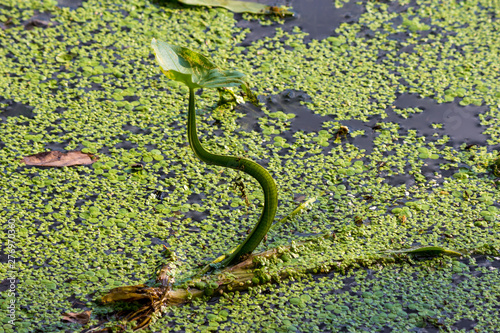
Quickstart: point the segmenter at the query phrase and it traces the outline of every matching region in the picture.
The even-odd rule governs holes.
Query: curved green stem
[[[230,254],[220,257],[210,265],[204,268],[200,273],[204,273],[212,267],[221,268],[231,264],[237,263],[242,257],[253,252],[267,233],[273,222],[277,207],[277,189],[274,181],[271,175],[260,165],[250,160],[244,158],[231,156],[225,156],[211,153],[204,149],[199,140],[197,135],[196,124],[195,100],[194,89],[190,88],[189,93],[188,134],[189,144],[196,156],[205,163],[226,167],[242,171],[256,179],[262,187],[264,194],[264,207],[259,220],[247,238],[235,249]]]

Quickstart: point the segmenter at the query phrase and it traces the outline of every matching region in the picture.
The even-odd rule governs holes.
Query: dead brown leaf
[[[48,151],[29,156],[25,156],[22,160],[26,165],[41,166],[58,167],[78,165],[86,165],[91,164],[97,161],[98,157],[92,154],[86,153],[79,151],[62,152],[58,151]]]
[[[62,314],[63,318],[62,319],[63,321],[67,321],[72,323],[76,323],[82,325],[89,323],[91,311],[88,310],[81,313],[75,313],[69,312],[71,313],[64,313]]]

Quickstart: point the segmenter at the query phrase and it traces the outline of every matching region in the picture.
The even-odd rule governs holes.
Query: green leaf
[[[207,88],[220,88],[225,87],[240,86],[246,83],[240,78],[244,78],[244,74],[236,71],[221,71],[217,69],[213,69],[208,72],[205,76],[197,78],[198,79],[197,83],[201,86]]]
[[[170,79],[181,82],[192,88],[198,88],[203,87],[196,82],[204,77],[211,77],[211,70],[217,67],[205,57],[198,53],[192,51],[186,48],[168,44],[153,38],[152,44],[156,57],[162,71]]]
[[[252,2],[245,1],[227,0],[180,0],[178,1],[186,5],[205,6],[222,7],[227,9],[233,12],[240,13],[267,14],[273,14],[282,16],[289,15],[294,15],[294,13],[289,10],[285,7],[280,7],[270,6],[263,4]]]
[[[233,70],[223,71],[204,56],[186,48],[173,45],[157,40],[153,38],[152,45],[158,62],[164,74],[170,79],[184,83],[190,88],[217,88],[237,86],[242,86],[246,93],[248,88],[245,81],[242,80],[244,74]]]

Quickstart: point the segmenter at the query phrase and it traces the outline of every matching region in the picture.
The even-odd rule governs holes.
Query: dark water
[[[15,102],[11,100],[6,100],[0,97],[0,103],[5,104],[9,104],[4,108],[0,110],[0,121],[5,121],[9,117],[16,117],[23,116],[30,119],[34,118],[35,114],[33,112],[34,107],[20,103]]]
[[[61,7],[68,7],[71,9],[75,9],[81,6],[85,0],[57,0],[58,6]]]
[[[451,138],[447,145],[459,148],[461,144],[474,145],[487,145],[487,136],[481,133],[486,129],[480,125],[478,115],[486,111],[488,107],[482,106],[459,106],[457,99],[453,102],[440,104],[431,98],[421,98],[414,94],[403,94],[398,96],[393,105],[388,107],[385,111],[388,117],[383,120],[379,117],[372,117],[368,123],[355,120],[341,121],[342,125],[346,126],[352,130],[365,130],[366,135],[346,139],[351,143],[365,150],[369,153],[373,150],[373,138],[377,135],[377,131],[369,128],[375,128],[376,124],[383,122],[390,122],[400,124],[400,134],[404,135],[410,129],[417,130],[418,135],[425,136],[428,141],[435,141],[434,133],[441,139],[445,134]],[[285,18],[284,24],[276,23],[270,26],[262,26],[256,21],[243,20],[242,15],[237,14],[238,26],[242,28],[248,28],[252,31],[242,43],[243,47],[256,40],[274,35],[276,27],[290,32],[296,25],[309,34],[305,42],[315,39],[320,39],[335,35],[334,31],[342,22],[356,22],[364,10],[364,6],[358,1],[351,1],[340,8],[335,8],[334,1],[330,0],[271,1],[263,0],[258,2],[279,6],[284,5],[291,6],[297,15]],[[310,97],[301,92],[287,90],[278,95],[269,97],[264,103],[273,112],[280,110],[286,113],[292,113],[297,116],[291,121],[291,129],[282,135],[293,142],[292,134],[299,129],[305,132],[316,132],[322,129],[322,122],[336,120],[335,117],[316,115],[300,103],[300,101],[310,101]],[[247,130],[259,130],[256,120],[264,114],[252,106],[239,106],[240,110],[248,115],[239,123]],[[403,5],[396,1],[391,1],[388,5],[388,11],[400,13],[416,5],[415,0]],[[419,108],[423,112],[414,114],[405,119],[393,111],[393,106],[398,109],[411,108]],[[443,125],[441,129],[431,127],[433,123]],[[403,36],[393,36],[390,38],[406,39],[407,33]]]
[[[369,154],[373,149],[373,140],[377,134],[377,125],[383,123],[397,123],[400,127],[400,134],[404,135],[409,130],[416,130],[419,136],[425,136],[427,141],[436,141],[434,134],[438,134],[438,139],[446,135],[452,139],[447,144],[456,148],[463,144],[487,145],[487,136],[483,134],[485,128],[480,125],[479,115],[487,110],[487,106],[460,106],[457,101],[440,104],[430,98],[421,98],[415,94],[402,94],[397,97],[394,103],[386,108],[387,117],[383,119],[379,116],[374,116],[367,122],[356,120],[339,120],[333,115],[324,116],[316,114],[300,102],[310,102],[311,98],[306,93],[292,90],[287,90],[277,95],[270,96],[262,101],[271,112],[282,111],[286,113],[291,113],[297,116],[291,120],[291,128],[283,135],[293,141],[292,134],[297,131],[303,131],[307,133],[317,132],[323,129],[323,123],[327,121],[337,121],[351,130],[365,130],[365,135],[347,139],[359,148],[366,149]],[[238,111],[246,113],[245,117],[239,120],[241,127],[246,130],[258,130],[258,119],[264,116],[263,112],[253,105],[246,104],[237,107]],[[393,107],[399,109],[416,108],[423,112],[412,114],[406,119],[395,112]],[[442,128],[433,128],[431,124],[443,124]]]
[[[409,130],[416,130],[418,136],[426,137],[426,142],[433,142],[447,135],[451,139],[445,144],[459,150],[462,144],[470,145],[488,146],[487,136],[483,134],[485,127],[480,125],[479,114],[487,110],[487,106],[460,106],[457,100],[440,104],[430,98],[421,98],[414,94],[402,94],[397,97],[394,103],[386,108],[387,117],[383,119],[379,116],[374,116],[367,122],[356,120],[339,120],[333,115],[324,116],[316,114],[300,102],[310,102],[311,98],[306,93],[292,90],[286,90],[279,94],[261,98],[261,102],[272,112],[280,111],[297,115],[290,122],[290,129],[279,134],[290,143],[295,143],[294,133],[301,131],[308,133],[317,132],[323,129],[323,123],[327,121],[336,121],[345,126],[351,131],[364,130],[366,134],[353,138],[348,135],[342,138],[342,144],[348,142],[370,154],[374,148],[374,140],[379,134],[379,126],[384,123],[395,123],[399,125],[399,134],[403,136],[407,135]],[[448,162],[441,158],[436,159],[427,159],[421,169],[421,173],[428,179],[440,183],[457,171],[455,167],[445,170],[441,169],[440,165]],[[258,118],[267,116],[259,108],[249,104],[237,106],[237,111],[247,114],[242,118],[238,120],[241,130],[248,131],[254,130],[260,132]],[[394,186],[404,185],[411,186],[415,184],[414,176],[408,173],[385,176],[385,182]],[[417,108],[423,112],[412,114],[406,119],[395,112],[393,107],[398,109]],[[325,155],[338,143],[334,143],[335,137],[331,137],[329,146],[322,148]],[[442,124],[442,128],[433,128],[431,124]],[[493,150],[500,147],[488,147]]]
[[[457,100],[452,102],[439,104],[434,100],[430,98],[421,98],[414,94],[403,94],[398,97],[393,105],[400,109],[409,108],[418,108],[424,112],[411,115],[409,118],[405,119],[395,114],[389,114],[388,121],[397,122],[404,129],[416,129],[419,135],[429,137],[436,133],[441,137],[447,134],[451,139],[449,144],[457,148],[464,143],[468,144],[487,145],[487,136],[481,133],[486,129],[480,125],[479,114],[484,113],[488,107],[484,106],[460,106]],[[443,124],[443,128],[439,129],[432,128],[432,123],[439,124]]]
[[[284,24],[275,23],[269,26],[261,26],[259,22],[243,20],[240,14],[236,15],[238,22],[237,26],[243,29],[248,28],[252,31],[240,45],[247,46],[252,42],[261,38],[274,35],[275,28],[279,27],[285,31],[292,31],[293,27],[298,26],[304,32],[309,34],[305,39],[306,43],[312,39],[322,39],[334,35],[334,31],[341,23],[348,22],[356,22],[364,10],[363,6],[357,4],[357,1],[351,1],[340,8],[335,8],[333,0],[297,0],[288,2],[288,4],[270,1],[259,1],[271,5],[287,5],[292,7],[294,12],[296,13],[294,17],[286,17]]]

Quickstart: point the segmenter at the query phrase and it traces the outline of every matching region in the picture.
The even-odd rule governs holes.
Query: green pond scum
[[[154,282],[156,270],[175,256],[177,281],[241,243],[259,216],[264,197],[256,181],[235,171],[201,164],[186,143],[187,87],[166,78],[159,70],[149,43],[154,38],[208,55],[220,69],[241,71],[261,103],[255,123],[244,129],[245,107],[217,106],[218,94],[214,89],[198,91],[197,102],[199,140],[212,152],[241,156],[261,163],[277,182],[279,197],[276,224],[306,202],[304,210],[274,227],[255,252],[292,245],[327,233],[329,239],[262,264],[269,269],[256,278],[263,282],[285,262],[311,268],[313,273],[212,298],[205,296],[181,307],[169,307],[145,332],[248,331],[278,332],[395,331],[500,331],[500,273],[499,109],[500,105],[500,3],[495,0],[441,1],[434,0],[362,1],[363,12],[357,20],[340,24],[327,38],[303,42],[308,33],[297,27],[286,29],[281,24],[290,18],[234,14],[222,8],[191,7],[168,1],[83,1],[71,8],[52,0],[0,0],[0,177],[1,190],[0,332],[78,332],[94,326],[107,317],[111,327],[120,323],[112,315],[121,308],[101,305],[97,299],[114,287]],[[431,111],[416,105],[402,108],[394,105],[400,96],[413,96],[437,102],[437,106],[480,113],[474,116],[485,140],[456,142],[454,132],[471,114],[454,113],[424,128],[406,128],[397,121]],[[93,165],[56,168],[25,166],[22,157],[50,150],[80,150],[100,157]],[[313,129],[305,129],[306,121],[285,110],[273,111],[270,101],[289,91],[307,95],[299,105],[324,121]],[[265,37],[243,44],[252,31],[238,27],[238,21],[247,20],[269,30]],[[84,325],[63,321],[62,313],[77,313],[91,310],[90,321]],[[446,248],[426,257],[410,252],[417,246]],[[382,260],[387,251],[402,251],[405,261]],[[356,139],[371,135],[370,147],[357,146]],[[347,269],[324,270],[341,260]],[[8,248],[9,230],[15,230],[14,245]],[[15,257],[15,264],[7,262],[7,254]],[[338,0],[331,5],[342,6],[346,1]]]

